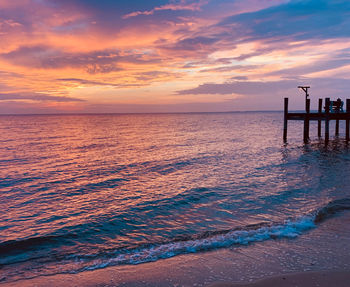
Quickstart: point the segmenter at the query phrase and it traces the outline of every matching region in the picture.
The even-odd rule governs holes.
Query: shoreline
[[[321,287],[332,286],[342,287],[349,286],[350,278],[350,261],[348,257],[350,253],[350,227],[350,212],[345,212],[322,223],[315,229],[294,239],[282,239],[259,242],[245,246],[234,246],[206,252],[187,254],[136,265],[113,266],[74,274],[62,274],[43,276],[11,282],[1,282],[0,286],[9,287],[49,286],[56,287],[76,286],[93,287],[143,287],[194,286],[217,287],[271,287],[275,286],[288,287],[294,286],[307,287],[317,286]]]

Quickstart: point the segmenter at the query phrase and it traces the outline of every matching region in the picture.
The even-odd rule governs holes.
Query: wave
[[[184,254],[193,253],[237,245],[247,245],[251,243],[264,241],[270,239],[295,238],[305,232],[314,228],[320,223],[342,211],[350,210],[350,198],[345,198],[332,201],[327,204],[323,207],[307,215],[294,219],[289,219],[282,223],[270,223],[264,222],[239,228],[228,230],[210,231],[192,236],[178,238],[170,242],[166,242],[156,245],[152,245],[142,248],[133,249],[110,258],[100,258],[78,271],[92,270],[114,265],[137,264],[155,261],[172,257],[177,255]]]
[[[320,223],[333,216],[340,212],[347,210],[350,210],[350,198],[345,198],[341,199],[338,199],[330,202],[325,206],[323,208],[319,209],[315,217],[315,223]]]
[[[57,254],[52,258],[54,266],[68,263],[68,261],[76,263],[73,271],[71,263],[67,268],[59,267],[61,273],[75,273],[89,270],[93,270],[116,265],[137,264],[155,261],[172,257],[177,255],[207,251],[219,248],[243,245],[247,245],[256,242],[286,238],[295,238],[304,233],[314,228],[319,224],[345,210],[350,210],[350,198],[345,198],[331,201],[321,208],[313,212],[297,218],[278,223],[276,222],[272,223],[262,222],[257,224],[244,226],[239,228],[225,230],[209,231],[194,235],[178,237],[168,241],[155,244],[147,244],[130,249],[126,248],[112,248],[99,253],[91,254],[61,254],[59,260]],[[25,252],[33,248],[47,247],[49,245],[55,245],[60,242],[62,243],[73,236],[77,240],[79,240],[77,233],[64,236],[50,236],[31,238],[18,241],[9,241],[0,243],[0,255],[5,256],[9,255],[13,252]],[[3,262],[3,266],[8,264]]]
[[[172,257],[178,255],[210,250],[235,245],[246,245],[250,243],[264,241],[269,239],[288,238],[295,238],[303,232],[315,227],[314,218],[310,216],[308,217],[303,217],[295,221],[289,220],[282,224],[278,225],[269,225],[265,223],[261,224],[263,227],[258,227],[260,224],[243,229],[218,232],[207,232],[208,237],[177,241],[172,242],[140,249],[133,250],[108,259],[107,258],[95,260],[91,265],[83,268],[78,271],[92,270],[114,265],[137,264],[155,261]]]
[[[34,247],[36,247],[55,242],[58,240],[57,236],[50,236],[34,237],[17,241],[16,240],[6,241],[0,244],[0,254],[5,255],[3,254],[22,251],[25,251]]]

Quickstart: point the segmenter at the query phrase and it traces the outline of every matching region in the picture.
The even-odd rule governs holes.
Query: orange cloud
[[[16,104],[23,110],[25,106],[34,111],[35,104],[42,111],[70,110],[84,110],[99,105],[99,109],[110,105],[175,105],[215,103],[238,100],[242,97],[253,97],[243,86],[247,83],[266,82],[281,85],[288,79],[296,83],[301,79],[308,79],[316,85],[321,78],[332,77],[336,80],[347,79],[350,46],[348,40],[350,21],[342,11],[347,11],[350,5],[347,1],[337,1],[337,5],[324,1],[287,1],[283,0],[263,1],[251,0],[241,1],[218,0],[188,1],[169,1],[157,0],[140,4],[127,4],[122,1],[49,0],[45,1],[27,0],[2,0],[0,5],[0,102],[4,109],[15,109]],[[208,87],[228,90],[223,93],[214,94],[207,91]],[[232,87],[243,90],[230,92]],[[258,87],[254,97],[259,98]],[[231,86],[232,81],[242,83]]]

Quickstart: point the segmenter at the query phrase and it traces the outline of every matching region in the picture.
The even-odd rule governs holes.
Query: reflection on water
[[[107,115],[25,116],[0,116],[0,209],[0,262],[4,281],[42,274],[48,274],[98,268],[111,264],[143,262],[140,254],[150,261],[179,254],[264,239],[261,235],[262,229],[268,238],[278,235],[289,237],[292,233],[283,233],[289,225],[299,223],[332,200],[348,197],[350,154],[347,146],[339,139],[332,140],[327,146],[317,139],[303,146],[300,126],[296,123],[289,126],[288,144],[282,144],[282,113],[223,113],[217,114]],[[237,229],[246,231],[251,224],[268,226],[268,230],[257,228],[249,238],[237,233]],[[226,240],[213,239],[224,233]],[[307,224],[293,232],[302,232]],[[288,218],[293,222],[285,225]]]

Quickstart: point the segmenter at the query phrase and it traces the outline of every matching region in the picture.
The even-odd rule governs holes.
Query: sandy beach
[[[332,286],[343,287],[348,287],[350,280],[350,270],[348,271],[333,271],[307,272],[275,276],[247,283],[234,283],[224,282],[209,284],[208,287],[328,287]],[[16,284],[10,284],[7,286],[96,286],[101,287],[124,286],[150,286],[145,281],[128,285],[110,282],[90,282],[84,282],[87,281],[82,279],[83,285],[73,280],[68,280],[68,278],[61,278],[57,277],[56,279],[27,281]],[[194,282],[193,285],[181,285],[175,284],[167,286],[202,286]],[[161,283],[159,285],[155,281],[153,286],[166,286]],[[99,278],[100,281],[103,278]]]
[[[261,280],[251,283],[245,283],[241,284],[233,283],[218,283],[210,285],[210,287],[328,287],[332,286],[343,287],[348,287],[350,280],[350,272],[344,272],[313,272],[299,273],[286,275],[282,275]]]

